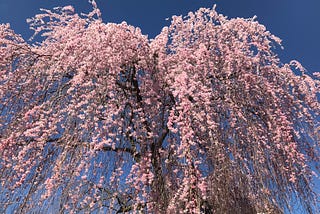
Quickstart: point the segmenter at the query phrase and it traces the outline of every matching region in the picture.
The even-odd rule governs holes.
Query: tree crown
[[[215,8],[209,9],[202,8],[195,12],[190,12],[186,17],[174,16],[170,25],[164,28],[156,38],[151,40],[141,33],[140,29],[126,24],[103,23],[99,9],[92,0],[93,11],[86,15],[77,15],[72,6],[45,10],[28,21],[36,34],[44,36],[40,42],[31,44],[25,41],[5,24],[0,25],[0,144],[1,212],[12,209],[22,212],[57,209],[61,212],[73,211],[90,212],[101,210],[108,210],[115,213],[142,211],[146,212],[231,213],[237,211],[282,213],[291,210],[294,201],[298,201],[304,211],[311,213],[317,209],[315,201],[317,197],[312,188],[312,179],[319,162],[319,73],[309,76],[297,60],[282,65],[273,48],[280,45],[280,39],[273,35],[254,19],[229,19],[217,13]]]

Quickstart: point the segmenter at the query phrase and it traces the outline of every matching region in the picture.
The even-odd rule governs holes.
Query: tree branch
[[[125,147],[118,147],[114,148],[110,146],[106,146],[106,145],[104,146],[100,149],[98,150],[105,151],[109,151],[118,152],[116,153],[121,152],[126,152],[131,154],[136,162],[139,162],[141,158],[141,155],[138,153],[133,149]]]

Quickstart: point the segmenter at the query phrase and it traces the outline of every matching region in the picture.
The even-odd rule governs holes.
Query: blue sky
[[[213,4],[217,4],[217,11],[229,17],[250,17],[257,15],[258,21],[265,25],[270,32],[280,37],[283,41],[284,50],[278,48],[277,52],[280,56],[282,62],[287,62],[294,58],[299,61],[311,72],[320,70],[320,61],[318,57],[320,50],[320,29],[319,25],[320,19],[320,0],[234,0],[164,0],[160,1],[144,0],[95,0],[102,11],[104,21],[118,23],[124,21],[141,28],[143,33],[148,34],[151,39],[159,33],[163,26],[170,23],[164,19],[173,15],[178,15],[185,14],[189,11],[193,11],[201,7],[212,7]],[[32,33],[28,30],[28,26],[25,20],[39,12],[39,8],[50,8],[57,6],[74,5],[78,12],[84,12],[90,10],[90,6],[86,0],[0,0],[0,22],[5,23],[9,22],[14,30],[28,40]]]

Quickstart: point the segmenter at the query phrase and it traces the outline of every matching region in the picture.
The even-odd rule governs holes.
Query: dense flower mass
[[[319,74],[308,74],[296,60],[283,65],[272,49],[280,45],[280,39],[273,35],[254,19],[229,19],[217,13],[215,9],[201,9],[184,17],[174,15],[170,26],[164,28],[153,41],[142,35],[140,29],[126,24],[103,23],[97,5],[92,1],[93,11],[86,15],[77,15],[72,6],[45,10],[28,21],[36,36],[41,34],[44,39],[31,45],[13,31],[7,23],[0,26],[0,212],[35,213],[53,212],[62,213],[96,213],[100,212],[121,213],[129,212],[158,213],[280,213],[292,211],[294,204],[299,204],[299,209],[311,213],[317,210],[316,203],[317,197],[313,192],[312,180],[319,164]]]

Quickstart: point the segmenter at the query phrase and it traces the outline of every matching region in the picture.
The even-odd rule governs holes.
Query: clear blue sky
[[[276,52],[280,55],[282,62],[287,62],[291,59],[295,59],[299,61],[311,72],[320,70],[320,62],[319,58],[320,46],[320,0],[163,0],[159,1],[145,0],[95,0],[102,11],[104,21],[117,23],[125,20],[130,24],[140,27],[143,33],[148,34],[151,39],[159,33],[162,27],[170,23],[164,19],[173,15],[178,15],[185,14],[189,11],[193,11],[201,7],[212,7],[213,4],[217,4],[217,11],[229,17],[247,17],[258,16],[258,21],[265,25],[270,32],[280,37],[283,41],[284,50],[280,49]],[[40,8],[50,8],[57,6],[74,5],[78,12],[88,11],[91,7],[86,0],[0,0],[0,22],[5,23],[9,22],[14,30],[18,33],[22,34],[24,38],[28,39],[32,33],[28,29],[25,19],[37,14]]]

